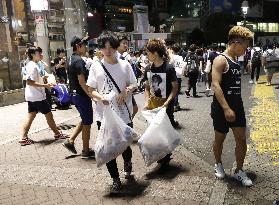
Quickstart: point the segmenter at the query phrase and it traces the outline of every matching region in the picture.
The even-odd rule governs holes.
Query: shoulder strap
[[[104,70],[110,79],[113,83],[115,87],[119,93],[120,95],[121,91],[119,87],[113,78],[104,65],[101,61],[99,61]],[[125,105],[129,115],[129,117],[131,121],[132,124],[132,120],[130,112],[126,103],[125,101],[124,103]]]

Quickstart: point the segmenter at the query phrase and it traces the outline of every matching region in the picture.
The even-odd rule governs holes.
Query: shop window
[[[278,27],[278,23],[268,23],[268,31],[271,32],[278,32],[279,31]]]

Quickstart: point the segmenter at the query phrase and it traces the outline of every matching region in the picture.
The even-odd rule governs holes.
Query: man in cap
[[[90,93],[88,91],[88,87],[86,83],[89,74],[89,70],[86,67],[85,61],[81,58],[86,54],[87,37],[82,39],[76,36],[74,36],[71,42],[71,46],[73,47],[73,53],[69,61],[69,68],[68,72],[70,92],[72,95],[72,100],[80,114],[81,120],[77,125],[74,130],[69,139],[64,141],[63,146],[73,153],[77,154],[74,144],[76,137],[82,132],[83,149],[81,154],[83,159],[91,158],[95,156],[94,150],[89,148],[90,133],[91,125],[93,122],[93,113],[91,97]]]

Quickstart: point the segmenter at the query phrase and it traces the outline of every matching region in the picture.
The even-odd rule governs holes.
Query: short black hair
[[[179,45],[180,44],[175,43],[171,48],[175,53],[179,53],[181,49]]]
[[[84,37],[83,39],[77,36],[74,36],[72,39],[70,45],[71,43],[71,47],[73,47],[73,51],[76,51],[77,49],[77,47],[75,46],[79,45],[81,46],[82,44],[87,45],[89,39],[87,38],[89,37]]]
[[[118,37],[119,43],[124,40],[128,41],[128,38],[126,34],[125,33],[121,33],[117,35]]]
[[[89,49],[88,54],[90,55],[94,55],[94,50],[93,49]]]
[[[189,48],[190,52],[195,52],[197,48],[198,47],[194,44],[192,44],[192,46],[191,44]]]
[[[42,53],[42,48],[41,47],[37,47],[37,51],[40,53]]]
[[[39,48],[33,47],[29,47],[27,53],[29,60],[33,60],[33,56],[31,55],[33,55],[37,52],[41,52],[37,49]]]
[[[212,48],[213,50],[217,50],[218,48],[218,46],[215,42],[213,45],[212,43]]]
[[[65,50],[62,48],[58,48],[57,51],[57,55],[59,55],[61,53],[65,53]]]
[[[109,31],[105,31],[101,33],[97,40],[99,48],[105,48],[105,43],[108,42],[109,42],[110,45],[113,49],[117,49],[119,47],[120,43],[118,38],[113,32]]]

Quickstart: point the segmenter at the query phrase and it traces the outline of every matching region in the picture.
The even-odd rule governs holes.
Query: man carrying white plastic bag
[[[94,99],[97,100],[95,113],[98,129],[100,131],[103,120],[103,114],[109,114],[108,111],[103,112],[108,104],[114,110],[124,123],[133,128],[133,124],[131,114],[133,109],[132,98],[132,93],[137,87],[137,82],[131,66],[129,62],[116,58],[116,50],[119,46],[119,40],[115,34],[105,30],[97,39],[100,49],[104,56],[103,60],[94,62],[91,66],[87,83],[89,87],[89,91]],[[111,188],[111,193],[118,193],[121,189],[121,183],[116,160],[115,158],[106,163],[107,168],[113,181]],[[128,144],[125,151],[122,154],[124,162],[124,171],[125,179],[129,177],[132,171],[132,150]],[[115,100],[109,102],[106,98],[106,95],[112,92],[113,90],[117,95]],[[119,130],[113,122],[114,125],[110,128],[111,132],[118,132]],[[104,127],[104,132],[106,127],[111,125],[107,123]],[[117,120],[119,126],[119,120]]]
[[[150,124],[149,126],[138,142],[139,147],[144,159],[146,166],[149,166],[156,161],[160,162],[160,160],[170,153],[178,146],[184,142],[181,136],[173,127],[166,112],[166,108],[160,108],[156,108],[152,110],[146,110],[142,111],[142,114]]]
[[[95,152],[97,167],[99,167],[108,162],[114,159],[125,151],[129,145],[131,145],[134,139],[139,135],[135,132],[132,128],[125,124],[123,120],[117,115],[117,113],[108,106],[105,106],[103,114],[103,118],[100,129],[95,146]]]
[[[162,166],[167,166],[170,162],[172,153],[170,152],[183,140],[176,140],[181,138],[177,132],[173,129],[179,127],[179,123],[174,118],[174,99],[176,96],[178,90],[178,86],[176,74],[174,67],[168,63],[169,57],[165,43],[159,39],[150,39],[146,46],[146,51],[148,59],[152,62],[151,66],[145,70],[144,76],[145,84],[145,104],[143,110],[151,110],[149,111],[143,111],[144,116],[148,118],[148,122],[152,122],[149,127],[139,141],[139,145],[146,164],[148,166],[157,160]],[[155,114],[157,110],[159,112]]]

